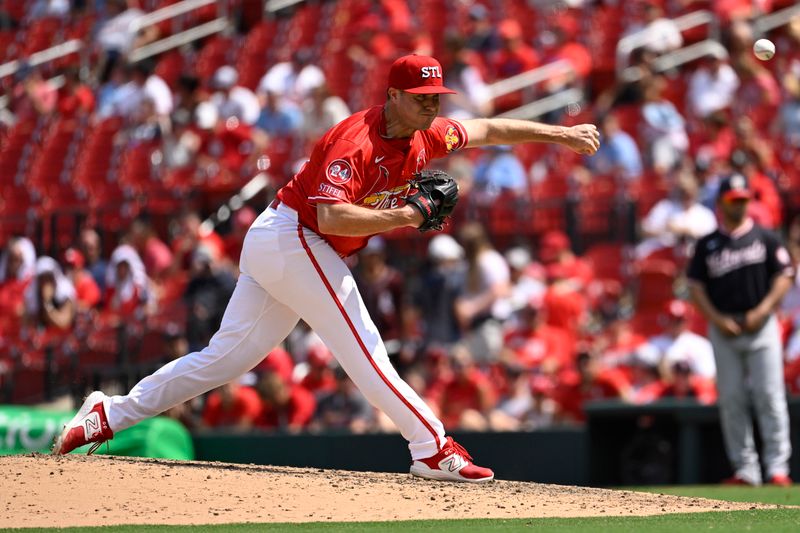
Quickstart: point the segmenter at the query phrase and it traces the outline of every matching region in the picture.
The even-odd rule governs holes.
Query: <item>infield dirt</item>
[[[506,481],[477,485],[425,481],[403,474],[362,472],[100,456],[55,456],[30,454],[0,457],[0,528],[93,526],[127,524],[191,524],[342,521],[382,521],[434,519],[620,516],[775,508],[775,506],[602,489]]]

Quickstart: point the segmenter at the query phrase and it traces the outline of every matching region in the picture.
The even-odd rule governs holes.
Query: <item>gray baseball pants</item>
[[[759,332],[729,338],[713,325],[709,326],[709,337],[713,346],[717,369],[717,383],[721,423],[727,455],[738,477],[754,484],[760,484],[762,480],[761,470],[754,442],[752,422],[749,409],[751,395],[763,444],[763,460],[765,472],[768,478],[774,475],[787,475],[789,471],[788,463],[791,453],[788,412],[783,374],[783,357],[778,322],[773,314]]]

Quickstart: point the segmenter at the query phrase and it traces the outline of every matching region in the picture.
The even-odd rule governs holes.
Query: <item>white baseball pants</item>
[[[412,460],[427,458],[437,453],[445,441],[443,425],[418,395],[399,376],[391,364],[382,340],[365,307],[349,269],[335,251],[317,234],[300,226],[295,211],[280,203],[277,209],[267,208],[257,219],[245,237],[240,263],[241,273],[219,329],[206,348],[173,361],[139,382],[126,396],[112,396],[107,413],[110,426],[115,433],[228,382],[250,370],[289,334],[300,318],[307,322],[322,339],[354,382],[371,403],[385,412],[394,422],[408,441]]]

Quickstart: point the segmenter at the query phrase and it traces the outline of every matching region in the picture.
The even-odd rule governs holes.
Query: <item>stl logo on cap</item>
[[[443,71],[441,65],[434,57],[412,54],[399,58],[392,64],[389,75],[388,86],[397,89],[414,94],[454,94],[457,92],[443,86]]]
[[[326,174],[329,180],[334,184],[341,185],[346,183],[352,178],[352,170],[348,162],[341,159],[338,159],[331,162],[327,167]]]

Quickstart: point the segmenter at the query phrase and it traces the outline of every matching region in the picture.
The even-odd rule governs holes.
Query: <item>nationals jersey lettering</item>
[[[380,133],[386,129],[382,106],[376,106],[349,117],[331,129],[313,148],[310,159],[284,188],[278,192],[278,199],[298,212],[300,223],[320,235],[342,256],[351,255],[365,246],[370,237],[346,237],[322,234],[319,230],[316,212],[317,204],[345,202],[373,209],[392,209],[404,206],[410,179],[431,159],[440,158],[465,146],[468,141],[466,131],[460,122],[444,118],[436,118],[428,130],[416,131],[412,137],[403,139],[385,139]]]
[[[732,271],[747,265],[751,265],[761,263],[766,259],[766,247],[764,243],[760,241],[755,241],[743,248],[734,250],[724,248],[715,253],[710,253],[706,260],[709,274],[711,277],[718,278]]]

